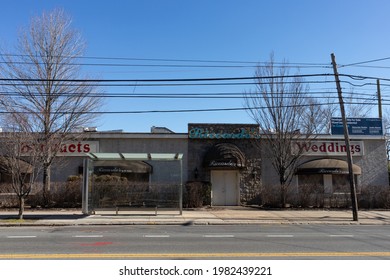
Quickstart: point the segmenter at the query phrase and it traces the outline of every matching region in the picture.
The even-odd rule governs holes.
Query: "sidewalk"
[[[82,225],[226,225],[263,224],[319,224],[352,225],[356,224],[363,225],[390,225],[390,211],[382,210],[373,210],[371,211],[359,210],[359,222],[352,221],[352,210],[267,210],[245,207],[231,207],[229,208],[195,209],[184,209],[181,216],[178,211],[160,211],[156,216],[154,211],[122,211],[117,214],[113,211],[101,211],[89,216],[83,215],[80,209],[70,209],[26,210],[23,221],[17,220],[17,210],[5,211],[7,210],[0,210],[0,226],[53,226]]]

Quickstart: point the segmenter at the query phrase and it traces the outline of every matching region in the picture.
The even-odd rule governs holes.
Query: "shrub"
[[[296,199],[293,204],[297,206],[298,207],[304,207],[302,208],[311,207],[324,207],[324,186],[316,184],[305,184],[298,187],[298,191],[296,195]]]
[[[0,183],[0,207],[8,208],[13,207],[17,207],[18,203],[18,200],[16,194],[15,194],[11,185],[11,184],[2,183],[1,185]]]
[[[279,208],[281,199],[280,198],[280,187],[275,185],[267,186],[262,185],[259,190],[258,199],[259,203],[259,207],[260,206],[267,208]]]
[[[185,186],[185,191],[183,199],[183,203],[184,207],[189,208],[197,208],[211,204],[211,183],[209,182],[195,181],[190,181],[192,182],[187,182]]]
[[[384,186],[362,186],[359,191],[358,198],[359,208],[367,209],[382,208],[386,209],[390,208],[390,187]]]
[[[44,202],[42,190],[41,190],[33,196],[29,196],[26,202],[29,205],[33,208],[37,207],[54,208],[77,208],[81,207],[82,196],[80,183],[75,182],[71,183],[67,182],[63,183],[56,182],[51,184],[51,188],[50,192],[46,193],[46,198],[47,202],[45,204]]]

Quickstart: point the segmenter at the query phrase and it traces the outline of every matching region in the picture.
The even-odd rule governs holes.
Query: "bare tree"
[[[339,110],[338,99],[336,103],[335,98],[335,97],[330,95],[324,94],[325,95],[321,97],[323,101],[326,101],[322,103],[326,105],[321,105],[319,106],[321,114],[319,121],[319,129],[316,130],[316,133],[323,134],[331,134],[331,121],[332,117],[334,117],[338,114]],[[318,110],[318,106],[314,106],[317,107]]]
[[[315,132],[323,130],[319,123],[326,124],[319,121],[325,112],[315,101],[308,96],[308,89],[300,75],[289,75],[289,70],[285,63],[281,66],[275,66],[273,54],[272,53],[268,65],[258,67],[255,74],[257,79],[256,90],[245,93],[245,105],[249,114],[252,118],[259,126],[264,139],[265,145],[258,142],[260,149],[263,145],[268,150],[271,156],[270,160],[279,178],[280,187],[281,203],[284,207],[286,203],[287,191],[295,172],[298,162],[304,151],[304,145],[296,145],[296,141],[305,142],[310,142],[313,138]]]
[[[16,53],[1,54],[0,77],[7,81],[2,84],[4,94],[0,101],[4,111],[14,114],[29,115],[29,121],[33,131],[40,133],[40,141],[38,145],[42,154],[43,180],[43,194],[47,193],[50,189],[50,168],[63,143],[74,137],[71,132],[78,127],[89,125],[96,117],[102,102],[97,86],[92,84],[82,77],[80,66],[77,61],[84,53],[85,45],[79,33],[71,27],[71,19],[61,10],[56,10],[31,19],[30,25],[21,32],[16,49]]]
[[[345,108],[347,117],[356,118],[364,118],[368,117],[375,106],[377,99],[375,98],[369,101],[365,98],[363,98],[364,102],[362,102],[362,98],[356,97],[353,88],[351,88],[349,93],[344,95],[346,95],[345,99],[344,97],[345,103]]]
[[[388,107],[384,112],[384,115],[382,120],[383,130],[384,134],[386,138],[386,146],[387,158],[390,163],[390,160],[390,122],[390,111]],[[389,168],[389,174],[390,172],[390,166]]]
[[[3,128],[7,132],[2,133],[1,142],[1,155],[0,160],[2,168],[2,171],[8,179],[6,183],[10,184],[12,191],[17,195],[19,210],[18,215],[19,219],[23,219],[25,204],[25,200],[31,192],[42,169],[41,160],[41,155],[39,151],[34,149],[27,149],[27,147],[38,145],[37,144],[39,140],[39,134],[31,132],[28,120],[19,115],[5,115],[6,122],[3,122]]]

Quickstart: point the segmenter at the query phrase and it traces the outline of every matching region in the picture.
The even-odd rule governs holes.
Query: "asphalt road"
[[[54,227],[2,227],[0,233],[0,259],[332,259],[390,259],[390,226],[384,225],[375,226],[349,225],[268,225],[218,226],[162,226],[146,225],[144,226],[76,226]]]

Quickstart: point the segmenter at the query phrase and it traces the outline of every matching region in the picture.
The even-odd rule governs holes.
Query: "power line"
[[[381,69],[390,69],[390,66],[386,66],[372,65],[355,65],[352,67],[366,68]]]
[[[141,87],[172,87],[195,86],[235,86],[258,85],[266,85],[271,83],[247,82],[229,82],[227,83],[167,83],[163,84],[159,83],[142,84],[138,83],[133,83],[111,84],[96,83],[94,84],[87,84],[87,86],[108,87],[130,87],[134,88]],[[39,83],[31,83],[27,84],[19,83],[0,83],[0,85],[5,86],[10,86],[14,87],[17,86],[26,87],[30,87],[43,86]],[[322,84],[331,83],[331,81],[313,81],[304,83],[311,84]],[[73,83],[65,83],[61,86],[70,87],[79,87],[81,84]],[[274,82],[273,85],[280,84],[295,84],[298,82]],[[56,84],[60,87],[61,85]]]
[[[333,75],[329,73],[317,73],[313,74],[280,75],[270,76],[252,76],[230,77],[190,78],[153,79],[53,79],[31,78],[0,78],[0,81],[7,82],[52,82],[75,83],[98,83],[99,85],[102,83],[156,83],[193,82],[205,82],[228,81],[232,81],[255,80],[254,84],[263,84],[300,83],[329,83],[333,81],[313,81],[309,80],[291,81],[278,81],[278,79],[308,78],[319,77],[330,77]],[[346,77],[355,80],[375,80],[379,79],[383,81],[390,81],[390,78],[383,78],[368,76],[364,76],[345,74],[339,74],[340,77]],[[342,80],[341,83],[349,83],[352,85],[357,86],[376,85],[376,83],[367,83],[359,85],[350,83],[350,81]],[[183,85],[181,84],[168,84],[171,85]],[[140,86],[144,84],[136,84]],[[267,82],[262,82],[264,80]]]
[[[0,85],[12,87],[29,87],[42,86],[42,83],[57,83],[57,86],[72,87],[78,87],[82,83],[87,86],[110,87],[166,87],[199,86],[240,86],[255,85],[278,84],[291,84],[302,83],[302,80],[294,81],[295,78],[308,78],[328,76],[330,74],[308,74],[304,75],[274,76],[252,77],[223,77],[201,78],[169,79],[51,79],[25,78],[27,79],[13,78],[0,78]],[[304,83],[309,84],[318,84],[331,83],[331,81],[305,80]],[[280,79],[289,79],[286,81]]]
[[[381,61],[390,60],[390,57],[387,57],[383,58],[370,60],[359,62],[347,64],[342,65],[338,65],[338,67],[342,67],[357,66],[363,64],[371,63],[373,62],[377,62]]]
[[[46,96],[57,97],[64,97],[68,98],[72,96],[76,97],[81,94],[81,95],[91,97],[121,98],[166,98],[179,99],[181,98],[186,99],[190,98],[219,99],[244,98],[244,95],[256,97],[259,93],[258,92],[236,93],[220,93],[216,92],[202,93],[131,93],[118,93],[114,92],[104,93],[92,93],[68,92],[54,93],[50,94],[46,93],[29,92],[27,96],[35,97],[33,96],[40,97]],[[301,92],[300,95],[310,98],[316,99],[317,98],[337,98],[337,96],[332,97],[328,95],[336,95],[338,92],[324,91],[315,92],[310,91],[308,92]],[[347,92],[343,92],[348,95],[354,95],[354,100],[359,98],[355,96],[367,96],[372,98],[368,98],[358,97],[361,99],[368,99],[366,100],[377,99],[376,94],[353,92]],[[24,97],[26,95],[15,91],[8,91],[4,92],[0,92],[1,97],[2,96]],[[298,95],[289,92],[285,93],[278,93],[286,98],[296,98]]]
[[[137,114],[160,113],[181,113],[204,112],[210,112],[233,111],[258,110],[281,108],[305,107],[312,106],[337,105],[340,103],[336,102],[329,102],[327,103],[321,103],[301,105],[295,105],[273,106],[269,106],[247,107],[225,108],[218,108],[196,109],[183,109],[161,110],[149,110],[127,111],[102,111],[98,112],[98,111],[87,112],[68,111],[62,112],[60,111],[50,113],[52,114],[61,114],[65,115],[70,114]],[[38,114],[41,112],[21,111],[2,111],[0,113],[7,114]],[[345,104],[358,105],[367,105],[367,103],[357,102],[345,102]],[[384,105],[390,105],[389,103]]]
[[[199,63],[186,65],[180,64],[140,64],[106,63],[76,63],[68,64],[66,65],[100,66],[117,66],[122,67],[126,66],[131,67],[207,67],[219,67],[223,68],[236,67],[255,67],[269,64],[269,62],[248,61],[226,60],[213,60],[191,59],[177,59],[155,58],[142,58],[120,57],[80,56],[74,56],[70,57],[62,56],[56,56],[63,58],[68,58],[92,60],[134,61],[157,62]],[[328,68],[330,67],[328,63],[323,63],[291,62],[274,62],[273,64],[277,67],[313,68]],[[19,58],[30,57],[29,55],[17,54],[8,54],[2,53],[0,56],[9,57],[17,57]],[[17,61],[11,63],[29,64],[29,62],[23,61]],[[230,64],[235,64],[233,65],[216,65],[213,63]],[[212,65],[201,65],[204,63],[212,63]],[[44,58],[41,55],[39,58]],[[248,65],[241,65],[243,64],[250,64]]]
[[[62,63],[62,65],[73,66],[88,66],[111,67],[142,67],[165,68],[252,68],[255,66],[247,65],[207,65],[173,64],[140,64],[106,63]],[[17,61],[12,63],[16,65],[43,65],[46,63],[25,62]],[[2,65],[6,62],[0,62]]]
[[[249,76],[241,77],[222,77],[200,78],[186,78],[164,79],[53,79],[31,78],[0,78],[0,81],[5,81],[12,82],[10,81],[29,82],[80,82],[84,83],[89,82],[142,82],[152,82],[150,83],[159,82],[186,82],[209,81],[219,81],[242,80],[258,80],[295,78],[321,77],[324,76],[331,76],[331,74],[308,74],[286,75],[264,76],[255,76],[247,77]]]
[[[354,75],[346,74],[339,74],[339,76],[348,77],[355,80],[364,80],[368,79],[373,80],[379,80],[377,79],[384,81],[389,81],[390,83],[390,79],[388,78],[375,77],[369,76]]]

